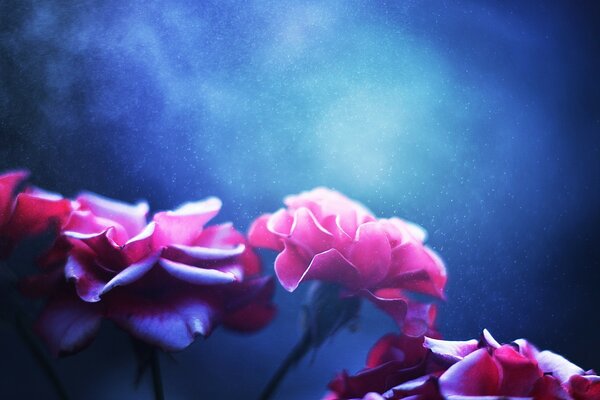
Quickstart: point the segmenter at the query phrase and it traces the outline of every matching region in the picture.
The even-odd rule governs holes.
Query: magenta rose
[[[484,398],[491,399],[514,398],[600,400],[600,378],[592,371],[584,371],[561,356],[549,351],[540,351],[523,338],[502,346],[485,330],[479,340],[459,341],[447,341],[426,337],[420,341],[420,350],[415,349],[415,343],[409,344],[402,336],[387,335],[376,344],[370,354],[369,359],[375,354],[378,362],[368,363],[366,369],[353,376],[341,373],[329,385],[331,392],[326,395],[326,400],[341,400],[359,398],[380,398],[390,400],[409,398],[429,399],[460,398]]]
[[[67,354],[80,350],[93,339],[103,318],[109,319],[137,339],[168,351],[181,350],[190,344],[197,335],[208,336],[218,323],[240,331],[252,331],[262,328],[273,318],[275,310],[271,302],[274,286],[269,278],[260,276],[260,261],[245,242],[245,238],[229,224],[205,226],[220,210],[221,202],[215,198],[185,204],[174,211],[158,212],[147,222],[148,205],[142,202],[135,205],[126,204],[85,192],[75,200],[77,207],[62,227],[60,239],[45,258],[45,273],[27,280],[23,288],[33,295],[48,296],[49,300],[37,323],[38,331],[55,354]]]
[[[362,205],[334,191],[323,188],[318,189],[285,198],[284,202],[287,207],[260,217],[253,223],[249,231],[249,241],[254,246],[272,249],[280,252],[275,261],[275,271],[279,281],[286,290],[293,291],[304,281],[314,280],[337,284],[344,289],[342,296],[365,296],[391,315],[403,328],[404,332],[413,336],[421,336],[432,323],[435,312],[432,305],[411,300],[411,293],[418,293],[442,299],[446,279],[444,263],[433,251],[423,244],[426,234],[420,227],[397,218],[378,219]]]
[[[18,242],[26,238],[41,234],[53,226],[57,227],[67,218],[71,210],[71,202],[57,195],[32,187],[28,187],[23,191],[17,194],[17,188],[29,175],[27,171],[18,170],[4,173],[0,177],[0,259],[8,257],[11,251]]]

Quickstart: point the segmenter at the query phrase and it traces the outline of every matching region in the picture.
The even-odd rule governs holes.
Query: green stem
[[[62,400],[68,400],[69,398],[65,388],[62,383],[52,365],[43,350],[39,345],[30,329],[18,312],[15,318],[15,326],[19,335],[51,383],[55,391],[58,398]]]
[[[302,336],[296,345],[292,349],[280,365],[263,390],[258,400],[267,400],[271,398],[291,368],[301,360],[306,354],[310,348],[311,340],[311,336],[309,331],[305,330]]]
[[[159,354],[158,349],[154,348],[151,355],[151,366],[154,395],[155,400],[163,400],[165,399],[162,380],[161,376]]]

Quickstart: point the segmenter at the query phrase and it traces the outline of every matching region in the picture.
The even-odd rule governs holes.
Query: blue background
[[[37,185],[71,196],[83,188],[128,201],[147,199],[154,210],[173,208],[182,202],[217,195],[225,204],[216,221],[232,221],[244,231],[254,217],[279,207],[283,196],[323,184],[363,202],[379,216],[400,216],[423,225],[430,233],[429,243],[444,257],[449,271],[448,302],[442,306],[438,326],[447,339],[469,339],[486,327],[502,342],[526,336],[541,347],[558,351],[585,368],[600,367],[600,289],[600,79],[600,12],[585,2],[365,1],[73,1],[53,2],[4,0],[0,5],[0,168],[29,167]],[[168,398],[253,398],[298,336],[297,316],[304,290],[290,295],[278,287],[279,317],[260,334],[246,337],[220,330],[163,363]],[[89,350],[56,363],[75,399],[148,398],[148,381],[134,391],[132,354],[125,336],[108,323]],[[361,369],[367,351],[379,336],[395,328],[389,318],[367,305],[358,331],[341,333],[288,377],[280,392],[280,399],[318,398],[336,371]],[[49,386],[11,329],[1,328],[0,386],[8,398],[48,398]],[[270,273],[274,254],[264,252],[265,269]]]

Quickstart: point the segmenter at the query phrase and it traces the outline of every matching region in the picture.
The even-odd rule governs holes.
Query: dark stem
[[[151,368],[154,396],[155,400],[163,400],[165,399],[162,380],[161,375],[160,366],[159,353],[158,349],[154,348],[153,347],[151,357]]]
[[[305,330],[301,338],[282,362],[263,390],[258,400],[267,400],[271,398],[291,368],[303,358],[311,347],[311,336],[309,330]]]
[[[43,350],[37,342],[33,334],[19,313],[15,317],[15,326],[19,335],[51,383],[55,391],[58,398],[62,400],[68,400],[69,398],[65,388],[62,383],[52,365]]]

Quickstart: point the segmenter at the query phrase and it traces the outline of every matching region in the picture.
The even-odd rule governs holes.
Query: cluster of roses
[[[38,332],[54,354],[70,354],[90,343],[104,318],[112,321],[135,338],[167,351],[182,350],[198,335],[206,336],[218,325],[242,331],[255,331],[269,324],[276,312],[271,300],[275,286],[269,276],[262,276],[260,261],[251,247],[276,249],[275,274],[282,286],[290,292],[306,281],[318,281],[334,289],[335,299],[368,299],[397,322],[401,333],[386,335],[371,349],[365,369],[353,376],[341,372],[330,384],[326,399],[429,399],[477,397],[523,397],[539,399],[600,399],[600,378],[591,371],[586,372],[554,353],[538,350],[524,339],[500,346],[485,330],[480,340],[457,342],[440,340],[434,328],[436,313],[435,299],[443,299],[446,274],[442,260],[424,244],[427,235],[422,228],[398,218],[378,219],[368,209],[336,192],[322,188],[285,198],[286,207],[256,219],[250,228],[247,239],[230,224],[205,226],[219,211],[222,202],[215,198],[185,204],[173,211],[158,212],[149,220],[147,203],[130,205],[85,192],[72,200],[31,187],[16,193],[27,173],[19,171],[0,175],[0,243],[3,257],[23,238],[54,229],[55,239],[50,249],[39,259],[40,274],[26,278],[21,284],[23,292],[48,299],[37,323]]]

